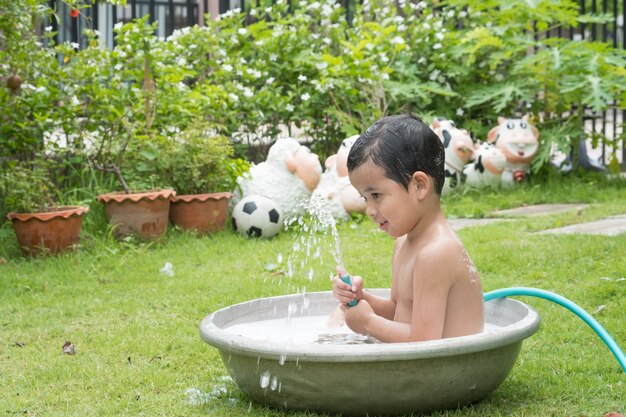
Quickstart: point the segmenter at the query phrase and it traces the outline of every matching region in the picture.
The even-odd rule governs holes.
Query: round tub
[[[231,331],[232,326],[253,322],[309,316],[329,316],[337,305],[330,291],[257,299],[224,308],[205,317],[200,326],[201,338],[219,350],[224,363],[233,380],[252,400],[275,407],[297,410],[310,410],[348,415],[395,415],[453,408],[481,400],[502,383],[513,366],[524,339],[532,335],[538,328],[540,320],[536,311],[519,301],[503,298],[485,303],[486,331],[476,335],[432,341],[408,343],[304,344],[263,340]],[[374,290],[380,295],[389,295],[388,290]]]

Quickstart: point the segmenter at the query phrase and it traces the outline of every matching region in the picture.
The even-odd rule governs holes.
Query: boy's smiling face
[[[349,177],[352,184],[366,200],[367,205],[366,212],[369,217],[379,224],[379,228],[391,236],[395,238],[405,235],[415,228],[420,218],[420,212],[419,208],[420,202],[418,187],[412,179],[407,190],[401,185],[385,176],[383,169],[368,160],[350,173]]]

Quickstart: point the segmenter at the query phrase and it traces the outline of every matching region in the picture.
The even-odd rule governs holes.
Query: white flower
[[[443,48],[442,47],[441,43],[435,43],[432,48],[435,50],[439,49]]]
[[[467,16],[467,12],[463,10],[459,12],[459,18],[465,18]]]
[[[223,69],[228,72],[232,71],[233,69],[232,65],[228,64],[226,64],[222,66]]]
[[[427,3],[424,1],[420,1],[417,5],[418,8],[421,9],[425,9],[427,7]]]
[[[46,32],[51,32],[53,28],[52,26],[46,26],[45,29]]]
[[[385,80],[389,80],[389,78],[390,78],[388,73],[384,73],[383,72],[382,77]]]
[[[326,62],[316,63],[316,68],[319,70],[323,70],[327,68],[328,64]]]
[[[399,36],[397,36],[392,39],[391,38],[391,43],[395,45],[396,44],[405,44],[405,42],[403,38]]]
[[[271,85],[275,80],[275,78],[274,77],[270,77],[266,80],[266,84]]]
[[[319,9],[320,7],[320,3],[318,2],[314,2],[309,5],[309,9],[312,10]]]
[[[277,56],[276,54],[272,54],[269,56],[269,60],[273,62],[277,60]]]
[[[79,49],[80,45],[79,44],[75,42],[71,42],[70,45],[71,48],[75,49]]]
[[[257,13],[256,9],[251,9],[249,12],[249,13],[251,16],[255,16]]]
[[[307,77],[304,75],[302,74],[298,76],[298,80],[303,82],[306,81],[307,81]]]
[[[325,44],[330,45],[332,41],[331,40],[330,38],[325,38],[322,40]]]
[[[254,94],[253,94],[252,90],[246,87],[243,92],[243,93],[246,98],[250,98],[253,97]]]
[[[231,93],[229,93],[229,97],[234,101],[237,102],[239,101],[239,97],[235,94]]]
[[[288,103],[285,107],[285,109],[289,112],[293,112],[294,110],[294,106],[290,103]]]
[[[238,34],[242,35],[246,35],[247,33],[247,29],[245,28],[239,28],[238,30]]]
[[[435,38],[440,41],[444,39],[444,34],[439,32],[435,34]]]
[[[114,70],[119,71],[121,71],[123,69],[123,65],[121,64],[117,64],[114,66]]]
[[[122,27],[124,23],[121,21],[120,21],[114,25],[114,29],[117,30],[118,30]]]
[[[460,117],[463,116],[464,112],[463,108],[458,108],[456,111],[456,115]]]
[[[302,94],[300,98],[302,99],[300,100],[306,101],[310,99],[310,95],[307,93],[303,93],[305,94]]]
[[[249,69],[251,68],[247,69],[247,73],[256,79],[260,78],[262,74],[261,73],[260,71],[253,69]]]
[[[78,98],[74,95],[71,99],[71,103],[76,106],[79,106],[81,104]]]
[[[181,57],[177,60],[177,65],[180,67],[184,67],[186,65],[186,61],[185,58]]]

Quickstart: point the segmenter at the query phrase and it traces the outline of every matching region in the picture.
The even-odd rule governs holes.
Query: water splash
[[[287,218],[284,226],[295,231],[295,236],[291,252],[288,257],[286,265],[286,276],[291,280],[301,277],[311,282],[315,279],[315,266],[326,265],[333,272],[336,266],[343,266],[343,256],[336,221],[326,200],[320,195],[314,194],[311,199],[300,207],[306,214]],[[333,258],[334,265],[329,265],[325,255],[329,255]]]

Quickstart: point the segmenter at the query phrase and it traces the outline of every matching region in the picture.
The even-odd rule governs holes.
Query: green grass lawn
[[[101,213],[95,205],[87,222],[81,250],[59,256],[30,259],[21,257],[8,223],[0,231],[0,331],[0,415],[51,416],[303,416],[312,414],[277,411],[249,402],[228,377],[217,350],[200,340],[198,326],[203,317],[216,309],[255,298],[305,291],[328,290],[335,261],[327,254],[303,267],[291,279],[282,272],[300,234],[284,232],[271,241],[248,240],[228,231],[200,238],[173,229],[158,243],[115,242],[97,227]],[[583,202],[592,204],[581,212],[520,219],[461,230],[459,234],[478,267],[485,291],[512,286],[529,286],[554,291],[574,301],[596,317],[624,350],[626,343],[626,236],[540,235],[536,231],[626,212],[626,183],[589,177],[547,181],[541,184],[527,184],[513,191],[477,193],[473,191],[446,197],[442,202],[449,217],[487,217],[492,210],[546,202]],[[520,357],[506,381],[485,400],[464,409],[433,413],[437,416],[600,416],[611,411],[626,413],[626,376],[613,356],[591,329],[569,311],[542,299],[518,297],[538,310],[542,319],[541,329],[524,343]],[[338,225],[347,270],[365,277],[369,287],[388,287],[392,241],[366,219]],[[62,354],[62,345],[69,340],[75,347],[76,355]],[[175,273],[171,277],[159,272],[166,262],[171,262]],[[313,268],[313,280],[309,280],[308,269]],[[305,257],[297,253],[297,263]]]

